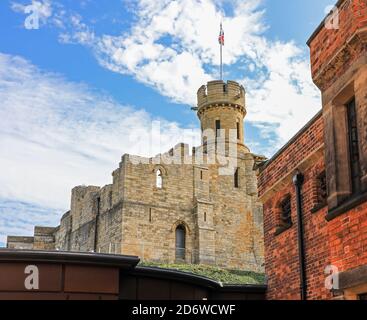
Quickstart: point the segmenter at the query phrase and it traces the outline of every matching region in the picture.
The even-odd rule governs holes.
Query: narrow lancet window
[[[159,168],[156,172],[156,186],[159,190],[160,189],[163,187],[163,180],[162,173],[160,169]]]

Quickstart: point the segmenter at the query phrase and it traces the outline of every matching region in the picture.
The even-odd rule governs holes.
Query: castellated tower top
[[[238,83],[234,81],[227,81],[227,83],[221,80],[217,80],[215,81],[210,81],[207,85],[203,85],[197,92],[198,109],[198,114],[199,118],[202,113],[208,108],[218,106],[234,107],[242,112],[244,117],[246,113],[245,106],[245,90],[243,86]]]
[[[197,97],[198,101],[197,114],[201,123],[202,139],[202,145],[208,145],[211,143],[216,143],[216,139],[219,137],[225,137],[226,144],[230,142],[230,136],[231,132],[236,131],[236,144],[244,148],[244,117],[246,116],[245,99],[245,90],[243,86],[234,81],[229,81],[225,82],[221,80],[211,81],[204,85],[198,90]],[[215,137],[214,140],[206,137],[208,129],[213,132]]]

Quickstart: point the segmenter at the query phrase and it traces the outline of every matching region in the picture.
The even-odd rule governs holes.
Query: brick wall
[[[268,280],[268,290],[267,294],[269,299],[299,299],[300,292],[299,287],[300,282],[299,273],[299,261],[297,241],[297,220],[295,188],[291,180],[297,168],[305,175],[305,181],[303,187],[303,208],[304,212],[307,264],[310,285],[309,292],[314,292],[320,285],[322,272],[326,262],[327,250],[325,246],[325,231],[322,227],[326,222],[322,213],[322,208],[316,213],[311,213],[317,204],[317,196],[315,188],[316,177],[324,170],[323,155],[323,120],[320,113],[309,123],[277,154],[262,168],[258,179],[260,199],[263,203],[264,219],[265,267]],[[279,234],[277,232],[280,222],[279,205],[286,195],[291,195],[292,221],[292,227]]]
[[[270,188],[271,188],[283,178],[296,169],[305,158],[320,148],[323,144],[323,120],[320,112],[318,113],[313,120],[302,129],[297,135],[266,164],[266,169],[258,178],[259,197],[262,197],[265,192]]]
[[[296,198],[292,177],[297,168],[304,174],[304,183],[302,187],[302,216],[304,228],[305,256],[308,299],[357,298],[357,294],[367,292],[367,277],[363,277],[367,262],[367,142],[365,138],[367,130],[367,66],[367,2],[363,0],[342,0],[337,3],[339,14],[339,30],[328,29],[323,22],[308,42],[311,52],[312,75],[315,83],[322,91],[322,113],[317,116],[303,129],[262,168],[259,178],[259,189],[260,199],[264,205],[265,255],[269,299],[300,299],[300,270],[298,246]],[[347,112],[347,103],[355,98],[359,141],[359,160],[361,187],[357,192],[352,190],[351,183]],[[281,221],[279,203],[284,196],[291,194],[292,219],[293,225],[287,229],[278,227]],[[331,265],[336,267],[340,273],[341,284],[338,291],[331,291],[325,288],[325,268]],[[328,196],[323,205],[318,205],[319,200],[317,184],[319,173],[325,170]]]
[[[312,70],[312,75],[314,79],[318,78],[329,66],[330,61],[334,59],[339,52],[343,51],[343,47],[353,41],[355,36],[359,37],[361,30],[367,27],[367,2],[364,0],[344,0],[342,1],[338,1],[338,12],[330,16],[323,22],[310,39],[308,43],[310,47]],[[362,50],[354,50],[348,54],[355,56],[347,61],[351,62],[361,55]],[[330,84],[329,80],[328,83],[317,83],[322,89],[326,89]],[[351,64],[344,64],[339,74],[342,74]],[[338,23],[339,28],[331,28],[330,26],[336,23]]]
[[[317,194],[315,188],[315,182],[319,173],[325,169],[323,153],[315,152],[318,146],[323,147],[323,126],[322,117],[318,117],[293,141],[264,168],[259,177],[259,187],[264,205],[264,219],[266,272],[268,279],[268,299],[300,299],[300,285],[298,251],[297,225],[295,188],[291,180],[294,169],[306,160],[307,164],[301,168],[305,178],[302,190],[302,203],[304,227],[306,272],[307,276],[308,299],[333,299],[333,294],[323,286],[326,276],[324,272],[326,266],[331,265],[336,266],[340,272],[348,271],[363,265],[367,264],[367,202],[357,206],[338,217],[328,222],[326,216],[328,209],[326,205],[314,211],[317,201]],[[280,200],[289,193],[292,198],[292,227],[277,235],[275,235],[279,222],[277,206]],[[303,149],[302,158],[288,156],[308,144],[310,149]],[[277,188],[273,186],[281,181],[281,187]],[[289,170],[282,170],[283,165]],[[314,135],[310,135],[310,131],[314,131]]]

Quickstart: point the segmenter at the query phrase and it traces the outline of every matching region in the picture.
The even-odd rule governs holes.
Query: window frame
[[[276,212],[278,216],[279,222],[276,228],[275,232],[275,236],[276,236],[291,228],[293,226],[292,215],[292,198],[291,194],[288,194],[280,200],[277,204],[276,208]],[[284,214],[283,209],[283,205],[285,201],[289,201],[289,207],[290,211],[288,217],[289,221],[285,221],[285,219],[283,219]]]
[[[186,234],[187,234],[185,226],[183,224],[179,224],[175,229],[175,257],[176,261],[184,261],[186,258]],[[179,236],[179,232],[182,232],[181,237],[182,235],[182,242],[181,242],[178,240]],[[184,245],[179,246],[179,242]]]
[[[279,204],[281,212],[280,219],[282,225],[284,226],[288,226],[292,224],[292,201],[291,195],[287,195]],[[285,216],[285,209],[286,205],[288,207],[287,209],[288,211]]]
[[[156,189],[163,189],[163,174],[162,170],[158,168],[155,172],[155,185]]]
[[[356,100],[354,96],[347,104],[346,102],[347,114],[348,141],[349,147],[350,172],[351,192],[351,197],[361,192],[361,175],[360,164],[359,143],[357,111],[356,106]]]
[[[239,171],[239,168],[236,168],[234,174],[234,187],[235,189],[239,189],[240,187]]]
[[[220,119],[216,119],[215,122],[215,134],[216,138],[221,137],[221,121]]]

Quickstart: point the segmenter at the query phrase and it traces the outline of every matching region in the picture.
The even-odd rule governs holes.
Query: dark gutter
[[[305,259],[304,236],[303,222],[302,203],[302,186],[304,182],[304,177],[302,173],[299,172],[294,175],[293,180],[296,190],[297,219],[298,233],[298,247],[299,255],[300,277],[300,292],[301,300],[307,300],[307,287],[306,268]]]
[[[84,265],[96,265],[110,267],[116,267],[128,269],[134,268],[139,263],[140,259],[135,256],[118,255],[104,254],[88,253],[74,252],[52,251],[22,250],[6,249],[0,249],[0,262],[27,262],[50,263],[62,263]]]

